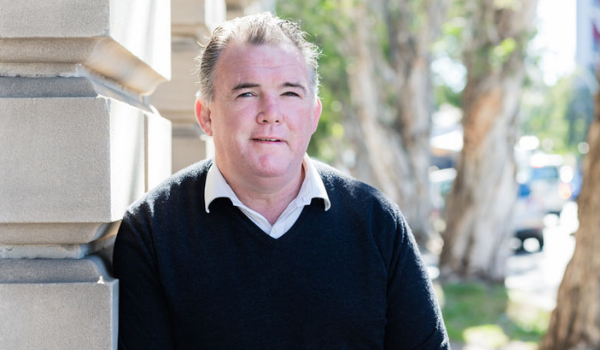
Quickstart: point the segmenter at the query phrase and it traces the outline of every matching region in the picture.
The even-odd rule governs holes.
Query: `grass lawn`
[[[436,285],[436,290],[442,309],[445,322],[450,339],[454,342],[477,345],[484,348],[498,348],[515,341],[529,344],[534,350],[547,329],[551,312],[543,308],[528,304],[512,292],[502,285],[491,285],[480,283],[453,284]]]

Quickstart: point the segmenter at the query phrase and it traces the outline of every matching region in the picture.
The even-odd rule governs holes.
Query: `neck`
[[[287,207],[297,196],[305,177],[305,172],[304,167],[302,164],[297,175],[289,181],[282,183],[277,183],[266,179],[263,183],[249,184],[245,182],[236,182],[234,178],[230,179],[227,175],[223,174],[226,180],[236,195],[242,203],[251,209],[261,214],[273,225]]]

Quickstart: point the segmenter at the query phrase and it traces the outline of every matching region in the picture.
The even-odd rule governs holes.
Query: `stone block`
[[[75,1],[55,0],[47,0],[42,3],[32,0],[14,1],[0,0],[0,70],[0,74],[7,76],[39,76],[43,74],[66,76],[73,73],[72,65],[80,65],[84,71],[89,70],[116,82],[137,93],[149,94],[161,83],[170,77],[170,0],[126,0]],[[35,63],[37,67],[32,70],[31,63]],[[79,77],[81,72],[75,72]]]
[[[81,260],[22,260],[0,259],[0,308],[2,317],[0,317],[0,349],[23,350],[35,349],[88,350],[117,350],[118,306],[118,282],[109,275],[103,261],[97,257],[89,257]]]
[[[175,27],[205,27],[211,32],[217,25],[225,20],[226,8],[225,0],[172,0],[172,25]]]
[[[42,3],[34,0],[13,1],[9,0],[0,0],[0,37],[8,38],[23,37],[79,37],[100,36],[106,34],[110,27],[110,4],[108,0],[102,1],[81,1],[47,0]]]
[[[91,223],[71,224],[0,224],[1,239],[0,244],[0,259],[79,259],[91,254],[111,250],[120,224],[119,222],[96,224]],[[71,243],[84,241],[89,243]]]
[[[171,123],[159,115],[156,110],[141,103],[133,98],[99,84],[89,78],[30,78],[0,77],[0,180],[0,245],[42,245],[53,244],[68,245],[60,249],[80,257],[85,248],[71,246],[89,243],[104,235],[106,224],[120,220],[126,208],[150,188],[171,174]],[[97,91],[101,91],[110,97],[99,95]]]
[[[254,14],[263,11],[268,11],[275,12],[275,0],[227,0],[227,20],[242,16]]]
[[[201,134],[201,132],[198,126],[174,125],[173,128],[173,134],[172,145],[173,153],[172,164],[173,172],[176,172],[194,163],[207,158],[207,137]]]
[[[171,21],[173,25],[190,25],[199,26],[204,25],[206,1],[210,2],[213,0],[171,0]]]
[[[78,253],[74,256],[72,250],[81,248],[72,245],[84,244],[95,240],[105,235],[107,223],[27,223],[21,222],[19,223],[0,223],[0,245],[6,245],[5,253],[8,253],[11,246],[28,244],[33,245],[61,245],[60,249],[71,253],[66,254],[63,252],[60,256],[66,258],[77,258],[82,256]],[[0,258],[14,258],[17,256],[9,256],[0,254]],[[26,256],[29,258],[50,257],[50,256]]]
[[[200,48],[195,39],[189,38],[186,40],[181,40],[173,45],[172,59],[173,63],[172,80],[161,85],[151,97],[152,104],[160,111],[163,116],[177,123],[188,123],[192,124],[197,123],[194,114],[194,105],[197,91],[198,91],[196,67],[195,59],[200,52]],[[186,119],[170,119],[170,116],[184,116]],[[170,112],[188,112],[176,114]]]
[[[152,114],[146,114],[146,138],[146,186],[145,190],[147,191],[153,188],[172,174],[172,130],[170,121],[162,117],[157,112]]]
[[[0,223],[21,223],[111,222],[119,219],[126,206],[141,195],[144,190],[144,112],[125,103],[110,98],[97,97],[91,98],[0,98],[0,151],[0,176],[3,180],[0,185]]]

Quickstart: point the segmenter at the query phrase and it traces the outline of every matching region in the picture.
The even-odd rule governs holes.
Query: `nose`
[[[277,100],[273,98],[267,97],[263,97],[261,100],[258,113],[257,114],[257,122],[260,124],[277,124],[281,123],[282,117],[279,110],[279,106]]]

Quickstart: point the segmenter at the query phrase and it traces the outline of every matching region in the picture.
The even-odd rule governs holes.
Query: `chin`
[[[252,168],[252,172],[259,176],[267,178],[275,178],[279,177],[288,176],[291,172],[291,164],[281,164],[263,163],[255,164]]]

